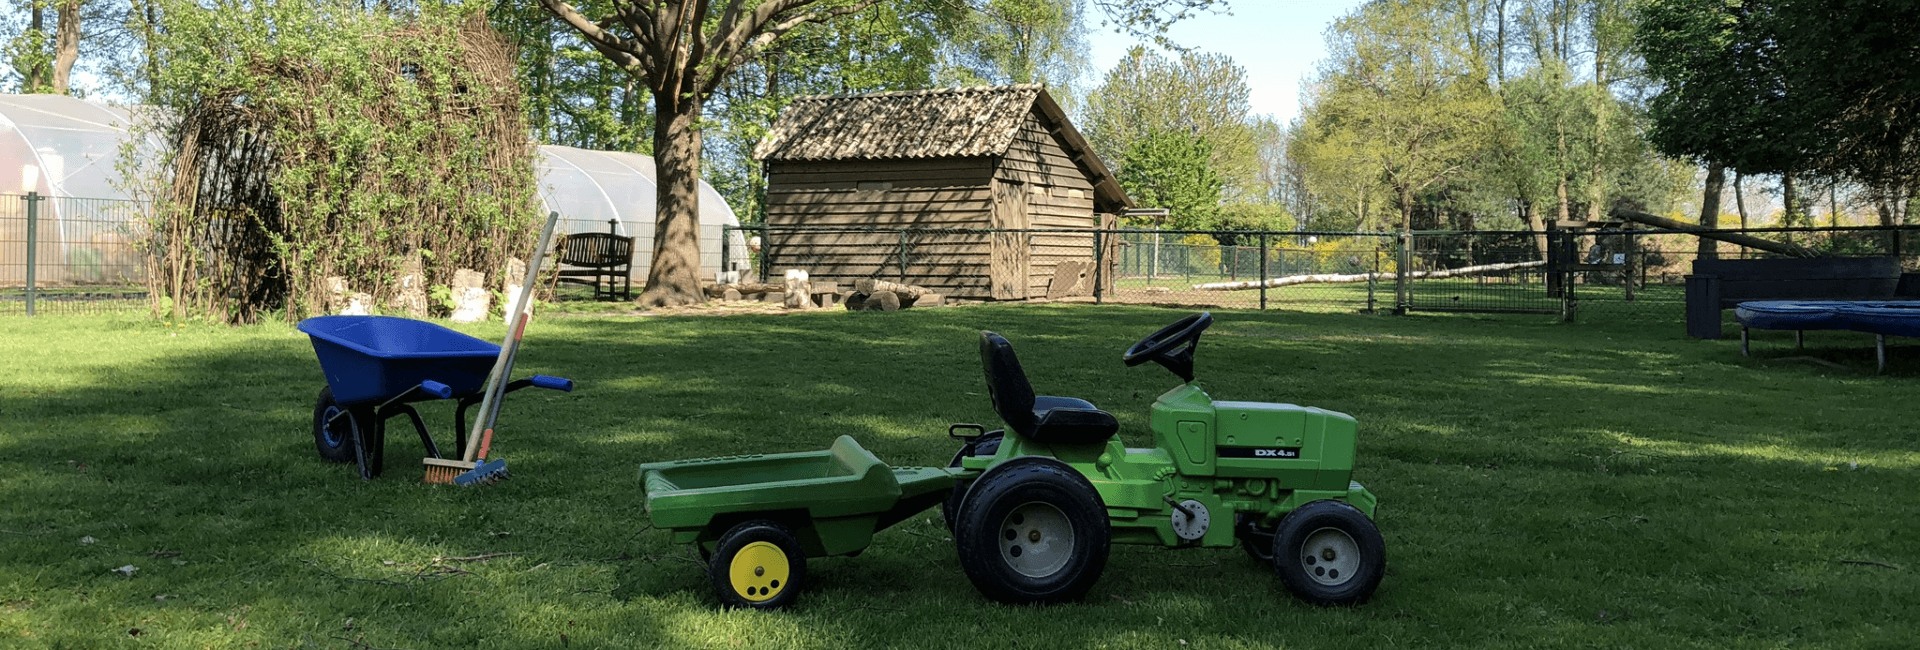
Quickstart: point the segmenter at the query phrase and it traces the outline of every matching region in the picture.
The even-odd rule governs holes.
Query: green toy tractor
[[[860,553],[875,533],[941,502],[964,572],[979,591],[995,601],[1018,604],[1067,602],[1084,596],[1104,570],[1111,543],[1223,549],[1240,543],[1254,559],[1271,564],[1288,590],[1309,603],[1347,606],[1367,601],[1383,577],[1384,542],[1372,519],[1376,498],[1352,479],[1357,422],[1345,414],[1297,405],[1213,400],[1193,381],[1193,353],[1213,317],[1205,312],[1184,318],[1130,347],[1122,358],[1129,367],[1155,361],[1183,380],[1151,404],[1152,448],[1126,448],[1117,438],[1116,418],[1083,399],[1035,395],[1007,339],[990,332],[981,333],[981,353],[991,400],[1006,429],[956,423],[948,432],[964,444],[946,468],[889,468],[844,435],[827,451],[654,463],[641,467],[655,526],[673,531],[675,541],[697,544],[709,560],[709,578],[724,605],[770,609],[793,603],[804,584],[806,558]]]

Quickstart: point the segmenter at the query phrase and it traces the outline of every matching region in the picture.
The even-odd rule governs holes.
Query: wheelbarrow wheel
[[[1005,435],[1001,432],[991,432],[982,435],[956,452],[948,467],[959,467],[964,458],[978,456],[993,456],[997,451]],[[967,491],[971,486],[972,481],[957,482],[942,506],[943,521],[950,532],[954,531],[957,518],[961,510]]]
[[[1322,500],[1308,503],[1288,514],[1280,523],[1273,537],[1273,565],[1284,586],[1299,598],[1313,604],[1327,606],[1357,605],[1367,601],[1382,579],[1385,564],[1384,542],[1374,522],[1352,505],[1340,501]]]
[[[1022,459],[1005,462],[978,479],[963,503],[955,537],[959,560],[972,584],[990,599],[1009,604],[1033,604],[1072,601],[1085,595],[1103,572],[1110,549],[1110,523],[1098,494],[1084,477],[1054,460]]]
[[[797,601],[806,577],[806,561],[797,537],[787,526],[768,520],[755,520],[736,525],[721,537],[708,565],[709,578],[722,605],[730,608],[777,609],[788,607]]]
[[[352,413],[335,402],[330,387],[325,387],[320,392],[315,406],[313,424],[315,444],[319,455],[325,460],[336,463],[355,462],[355,431],[359,424]]]

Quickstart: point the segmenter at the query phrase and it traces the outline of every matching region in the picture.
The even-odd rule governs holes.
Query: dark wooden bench
[[[1852,258],[1705,259],[1694,261],[1692,274],[1686,276],[1685,295],[1687,333],[1694,338],[1717,339],[1722,337],[1722,311],[1736,307],[1740,302],[1768,300],[1884,300],[1920,297],[1920,274],[1902,272],[1899,257],[1859,257]]]
[[[579,233],[565,236],[559,245],[558,253],[561,269],[558,273],[557,281],[593,286],[596,301],[604,294],[609,298],[631,299],[631,269],[633,246],[633,238],[604,233]]]

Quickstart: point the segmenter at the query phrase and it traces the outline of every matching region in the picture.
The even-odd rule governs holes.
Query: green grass
[[[540,319],[531,329],[517,369],[576,378],[576,393],[521,392],[507,402],[496,447],[516,476],[497,487],[421,486],[418,442],[403,430],[390,436],[388,476],[368,483],[313,454],[309,414],[322,381],[307,338],[286,325],[173,327],[128,317],[0,318],[0,621],[0,648],[809,648],[1912,647],[1920,604],[1920,429],[1913,423],[1920,345],[1894,347],[1895,372],[1873,376],[1871,338],[1838,332],[1809,335],[1815,354],[1846,367],[1786,362],[1792,338],[1774,332],[1743,360],[1734,341],[1689,341],[1677,321],[1592,320],[1564,326],[1547,317],[1220,312],[1199,353],[1199,379],[1217,399],[1299,402],[1351,413],[1362,423],[1357,478],[1378,495],[1390,566],[1372,603],[1338,611],[1301,605],[1238,549],[1177,551],[1120,546],[1086,602],[1043,609],[988,604],[969,585],[934,511],[882,533],[864,556],[812,561],[813,584],[797,610],[777,613],[718,611],[694,554],[647,527],[635,469],[641,462],[711,455],[820,449],[847,433],[892,464],[941,465],[954,450],[945,425],[992,419],[977,361],[977,329],[1008,335],[1040,391],[1088,398],[1117,414],[1127,443],[1147,445],[1145,405],[1174,381],[1157,367],[1122,368],[1120,350],[1181,312],[1139,307],[1051,305],[772,316]],[[441,436],[452,427],[446,405],[424,407]],[[497,340],[499,324],[462,329]],[[488,561],[443,560],[501,553]]]

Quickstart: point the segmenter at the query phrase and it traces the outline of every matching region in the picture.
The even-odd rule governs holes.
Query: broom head
[[[476,464],[452,459],[425,458],[423,462],[425,471],[423,483],[430,484],[455,484],[455,479],[461,475],[475,468]]]

